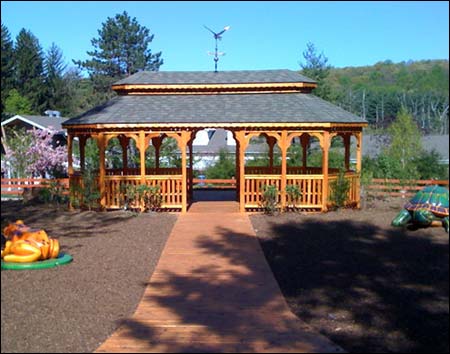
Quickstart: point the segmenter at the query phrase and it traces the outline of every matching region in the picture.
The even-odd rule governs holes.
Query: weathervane
[[[218,52],[218,48],[217,41],[218,39],[221,40],[221,35],[225,32],[230,29],[230,26],[226,26],[221,32],[217,33],[216,33],[206,26],[205,25],[203,26],[213,34],[215,41],[215,51],[214,53],[210,52],[207,53],[210,55],[214,55],[215,67],[215,72],[219,72],[217,70],[217,64],[219,59],[219,55],[221,56],[226,54],[223,52]]]

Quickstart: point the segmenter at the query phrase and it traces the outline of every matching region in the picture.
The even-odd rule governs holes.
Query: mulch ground
[[[42,205],[23,206],[21,202],[7,202],[1,201],[1,224],[2,228],[10,221],[21,219],[29,226],[46,230],[49,236],[59,240],[62,252],[68,253],[73,256],[73,261],[69,264],[49,269],[19,271],[1,270],[1,352],[93,352],[120,324],[120,320],[133,314],[143,294],[147,282],[154,270],[177,216],[169,213],[146,213],[138,215],[125,211],[118,211],[102,213],[91,211],[73,212]]]
[[[251,219],[267,259],[290,307],[300,318],[349,352],[371,353],[380,352],[449,352],[449,236],[442,227],[415,229],[390,227],[390,222],[401,209],[406,200],[400,199],[370,201],[362,211],[347,210],[311,215],[287,213],[275,216],[253,215]]]

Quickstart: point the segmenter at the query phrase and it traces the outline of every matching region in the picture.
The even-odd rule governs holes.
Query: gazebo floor
[[[238,213],[237,202],[199,202],[192,204],[190,212],[180,215],[171,233],[156,269],[133,316],[125,320],[116,332],[98,348],[97,352],[326,352],[342,352],[342,349],[321,335],[313,331],[290,311],[260,247],[249,219],[247,215]]]

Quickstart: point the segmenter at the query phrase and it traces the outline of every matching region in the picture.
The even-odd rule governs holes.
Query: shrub
[[[276,186],[274,185],[263,185],[262,188],[262,194],[261,205],[264,210],[264,213],[269,215],[273,215],[275,212],[277,208],[278,202],[278,190]]]

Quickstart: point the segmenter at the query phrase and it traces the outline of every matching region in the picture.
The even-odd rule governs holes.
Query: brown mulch
[[[391,227],[390,222],[401,209],[406,200],[400,199],[370,201],[363,210],[342,210],[321,214],[287,213],[275,216],[253,215],[251,219],[267,259],[290,307],[300,318],[349,352],[373,353],[378,352],[449,352],[449,236],[442,226],[418,229]]]
[[[74,212],[43,205],[33,205],[23,206],[21,201],[1,201],[1,223],[2,229],[10,220],[23,219],[28,226],[45,229],[49,236],[58,239],[61,245],[61,251],[73,255],[73,261],[69,264],[50,269],[17,271],[1,270],[1,352],[92,352],[118,327],[123,319],[133,314],[149,279],[154,270],[177,216],[169,213],[145,213],[138,215],[125,211],[99,212],[90,211]]]

